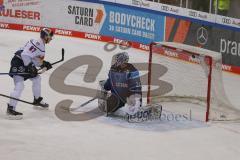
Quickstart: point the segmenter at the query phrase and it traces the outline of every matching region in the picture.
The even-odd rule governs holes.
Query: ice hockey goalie
[[[130,122],[139,122],[147,120],[151,118],[153,114],[153,107],[142,106],[142,88],[140,79],[139,72],[132,64],[128,63],[129,57],[127,52],[122,52],[115,55],[113,60],[113,64],[110,69],[107,80],[100,81],[101,91],[98,96],[99,98],[99,109],[104,112],[106,112],[108,116],[120,116],[126,118]],[[161,109],[162,111],[161,105],[158,109],[159,117],[161,114]]]

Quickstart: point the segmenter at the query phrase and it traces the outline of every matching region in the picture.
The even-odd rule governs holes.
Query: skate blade
[[[34,109],[39,110],[49,110],[49,107],[36,106],[33,106]]]
[[[5,118],[9,120],[19,120],[23,119],[23,115],[15,115],[17,116],[13,115],[6,115],[6,117]]]

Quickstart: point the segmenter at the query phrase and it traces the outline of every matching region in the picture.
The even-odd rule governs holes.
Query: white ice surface
[[[54,110],[57,103],[64,99],[73,99],[75,107],[90,98],[88,97],[61,94],[49,87],[49,77],[54,70],[45,73],[42,78],[42,94],[50,104],[50,110],[44,111],[33,109],[30,105],[19,103],[17,109],[24,113],[24,119],[20,121],[5,120],[6,104],[9,100],[0,96],[0,160],[106,160],[158,160],[162,159],[167,160],[200,160],[204,159],[209,160],[238,160],[240,156],[240,127],[239,123],[206,123],[194,120],[190,121],[169,121],[165,119],[161,121],[149,122],[138,124],[130,124],[120,119],[107,118],[103,116],[89,121],[79,122],[67,122],[59,120],[56,116]],[[61,48],[64,47],[66,51],[66,61],[74,57],[81,55],[94,55],[100,58],[104,63],[103,68],[97,79],[105,79],[111,61],[111,57],[117,50],[113,52],[107,52],[103,50],[105,43],[66,37],[56,36],[50,45],[46,49],[47,54],[46,59],[53,62],[59,57]],[[15,31],[9,30],[0,30],[0,72],[8,72],[9,68],[9,64],[14,52],[28,40],[34,37],[38,37],[37,33]],[[224,83],[227,94],[234,105],[239,106],[240,102],[239,96],[240,90],[240,76],[228,73],[224,73]],[[7,76],[0,76],[0,93],[9,95],[13,87],[13,81]],[[66,84],[79,85],[83,84],[81,75],[84,73],[84,67],[69,75],[65,81]],[[134,57],[134,62],[146,62],[148,55],[144,52],[132,49],[129,49],[130,59]],[[26,81],[24,90],[22,96],[23,99],[32,101],[31,83]],[[94,101],[88,105],[85,109],[79,110],[79,112],[96,107],[98,102]],[[97,82],[92,84],[84,84],[93,88],[97,86]],[[184,106],[185,104],[178,104]]]

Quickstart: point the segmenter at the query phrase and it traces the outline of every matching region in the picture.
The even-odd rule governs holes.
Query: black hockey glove
[[[27,66],[26,67],[26,72],[29,73],[31,78],[33,78],[37,76],[38,75],[38,71],[36,67],[35,67],[33,63],[31,63]]]
[[[41,68],[42,68],[46,67],[47,69],[48,70],[52,68],[51,62],[50,64],[48,61],[43,61],[43,65],[42,63]]]

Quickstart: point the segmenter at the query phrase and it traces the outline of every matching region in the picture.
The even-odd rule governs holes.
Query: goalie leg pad
[[[106,100],[102,99],[98,99],[98,107],[102,112],[106,112],[106,109],[107,105]]]
[[[98,102],[98,107],[102,112],[106,112],[107,108],[107,101],[108,93],[103,89],[101,89],[101,90],[97,92]]]
[[[149,105],[144,107],[140,107],[142,108],[136,113],[137,114],[131,115],[127,113],[126,114],[124,118],[129,122],[133,123],[137,123],[151,120],[160,120],[162,111],[162,106],[159,104],[155,104],[153,105]]]
[[[117,95],[113,94],[107,99],[107,113],[110,114],[114,114],[114,112],[115,112],[120,108],[122,108],[125,104],[122,100],[117,97]]]
[[[124,103],[113,94],[111,96],[106,98],[106,100],[102,99],[98,99],[98,105],[100,110],[107,113],[107,114],[111,114],[118,110],[120,108],[124,106],[126,104]]]

